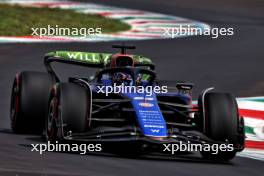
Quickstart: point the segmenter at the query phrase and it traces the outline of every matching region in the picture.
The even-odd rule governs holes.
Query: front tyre
[[[49,112],[46,123],[46,132],[47,140],[54,142],[58,140],[61,141],[63,140],[63,137],[70,133],[82,133],[86,131],[88,125],[90,114],[90,108],[91,98],[90,91],[87,89],[78,85],[71,83],[61,83],[55,85],[52,90],[50,95],[49,108]]]
[[[238,136],[239,130],[239,117],[237,103],[235,99],[232,95],[225,93],[221,93],[211,92],[205,94],[203,100],[199,99],[200,117],[201,122],[199,123],[202,127],[204,134],[210,138],[215,141],[220,141],[218,142],[232,144],[234,148],[239,145],[239,140]],[[206,152],[202,151],[201,154],[204,158],[213,160],[224,161],[230,160],[234,158],[236,154],[236,150],[231,151],[219,151],[216,155],[211,152]]]

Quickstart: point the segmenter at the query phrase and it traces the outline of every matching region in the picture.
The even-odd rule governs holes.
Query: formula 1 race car
[[[219,152],[215,154],[209,151],[201,151],[202,156],[208,159],[223,160],[230,160],[240,151],[244,150],[244,123],[243,118],[239,116],[236,99],[230,94],[215,92],[213,88],[208,88],[199,95],[197,103],[192,100],[192,93],[193,84],[181,82],[175,84],[174,91],[169,91],[156,79],[155,66],[150,59],[142,56],[125,54],[126,49],[134,49],[135,46],[113,45],[113,47],[121,49],[121,53],[115,54],[61,51],[51,52],[45,55],[44,63],[48,73],[24,71],[17,74],[14,80],[11,99],[11,127],[15,133],[43,133],[48,141],[72,141],[129,144],[129,152],[160,149],[163,144],[189,143],[198,144],[232,144],[235,149],[231,151]],[[51,62],[57,62],[88,67],[99,68],[93,77],[70,77],[67,82],[61,82],[52,66]],[[133,91],[112,91],[118,86],[122,88],[134,88]],[[146,92],[147,88],[153,88],[151,92]],[[138,92],[140,86],[143,91]],[[161,92],[155,91],[160,88]]]

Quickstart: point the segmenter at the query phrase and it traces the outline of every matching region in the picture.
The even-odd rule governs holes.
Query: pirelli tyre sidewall
[[[26,71],[16,74],[12,87],[11,102],[10,110],[11,127],[15,133],[33,133],[39,134],[43,131],[44,123],[45,116],[47,115],[49,93],[51,89],[52,85],[52,80],[49,74],[40,72]]]

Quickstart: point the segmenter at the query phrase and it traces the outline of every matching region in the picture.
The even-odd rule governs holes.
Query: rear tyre
[[[11,122],[11,127],[14,132],[19,133],[33,133],[40,134],[43,129],[45,116],[47,115],[49,93],[51,89],[52,85],[52,80],[49,74],[40,72],[23,71],[25,72],[18,73],[15,78],[12,89],[11,100],[10,114]]]
[[[49,107],[49,112],[46,123],[47,123],[47,128],[46,132],[47,140],[54,142],[58,140],[62,141],[64,136],[70,133],[82,133],[86,131],[90,114],[90,107],[91,99],[90,101],[91,96],[89,90],[86,89],[78,85],[70,83],[62,83],[55,85],[51,92]]]
[[[238,143],[239,117],[237,103],[233,96],[229,94],[225,93],[218,93],[212,92],[206,93],[203,102],[200,97],[199,101],[200,115],[200,126],[202,130],[205,134],[207,136],[213,140],[218,141],[224,143],[228,142],[228,144],[232,144],[234,148],[237,147]],[[236,150],[230,151],[230,147],[228,151],[219,151],[216,155],[211,152],[206,152],[202,151],[201,154],[204,158],[213,160],[224,161],[230,160],[236,156]]]

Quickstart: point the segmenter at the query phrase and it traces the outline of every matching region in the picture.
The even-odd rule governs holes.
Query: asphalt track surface
[[[236,96],[264,96],[264,90],[264,57],[264,51],[263,47],[264,39],[264,0],[258,0],[243,1],[239,0],[202,0],[198,1],[192,0],[187,1],[183,0],[166,1],[162,0],[109,0],[101,1],[97,0],[96,2],[118,6],[158,12],[200,20],[213,26],[222,27],[235,27],[235,35],[231,37],[225,37],[215,40],[208,37],[195,37],[170,40],[156,40],[132,42],[138,48],[135,52],[151,57],[157,65],[157,70],[160,79],[173,83],[174,80],[186,80],[197,84],[194,94],[196,95],[203,89],[210,86],[214,86],[221,91],[231,92]],[[9,126],[9,101],[12,79],[17,71],[26,70],[44,70],[42,57],[44,53],[55,50],[72,50],[105,52],[114,50],[110,49],[111,43],[76,43],[60,44],[56,43],[44,44],[0,44],[0,130],[0,175],[6,176],[13,175],[78,175],[134,175],[166,175],[170,176],[175,175],[185,176],[194,175],[230,175],[234,176],[263,175],[264,162],[237,157],[230,163],[214,163],[202,160],[197,156],[182,156],[174,158],[162,157],[152,157],[148,156],[135,159],[112,156],[107,154],[101,155],[96,154],[90,155],[83,155],[51,152],[41,155],[35,152],[31,152],[30,143],[42,142],[38,136],[18,135],[11,133]],[[79,69],[57,66],[62,75],[79,72]]]

